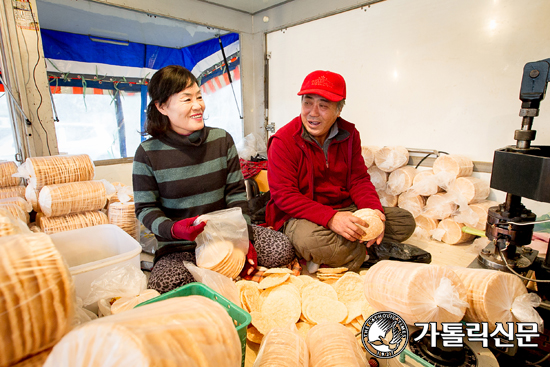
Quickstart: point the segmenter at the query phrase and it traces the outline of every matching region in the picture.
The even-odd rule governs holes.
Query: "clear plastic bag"
[[[251,160],[251,157],[256,157],[254,156],[259,155],[263,157],[267,157],[267,147],[263,138],[259,134],[255,133],[251,133],[246,136],[240,141],[236,145],[237,150],[238,152],[239,158],[246,160]]]
[[[274,328],[263,337],[259,351],[253,367],[271,366],[273,365],[293,367],[308,367],[309,363],[309,352],[305,340],[299,334],[295,324],[289,324],[288,328]]]
[[[184,261],[183,263],[187,269],[192,274],[196,281],[204,284],[228,299],[229,300],[239,306],[240,306],[240,298],[238,289],[234,282],[228,277],[211,270],[201,268],[196,266],[190,262]]]
[[[72,325],[75,327],[83,324],[90,321],[97,319],[98,317],[99,316],[94,313],[84,308],[82,299],[80,297],[76,297],[75,312],[75,313]]]
[[[145,275],[141,270],[130,264],[123,266],[117,266],[106,272],[92,282],[90,287],[90,291],[83,301],[84,306],[90,305],[101,299],[105,299],[117,297],[135,297],[145,290],[147,285],[147,280]]]
[[[238,249],[245,255],[248,251],[249,241],[247,224],[242,214],[242,208],[231,208],[222,210],[199,216],[192,224],[196,225],[203,221],[207,222],[203,232],[198,235],[196,239],[197,246],[196,253],[197,266],[211,268],[207,264],[219,263],[222,259],[220,259],[220,255],[227,251],[224,245],[228,242],[232,243],[234,249]]]

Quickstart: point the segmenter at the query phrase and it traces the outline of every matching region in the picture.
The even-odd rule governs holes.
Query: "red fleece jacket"
[[[337,119],[339,130],[345,132],[342,137],[339,133],[329,145],[327,159],[319,145],[302,137],[303,129],[300,115],[279,130],[268,141],[268,179],[271,197],[266,209],[266,223],[277,230],[290,218],[305,219],[328,228],[328,222],[337,213],[335,209],[342,208],[355,204],[360,209],[367,208],[383,210],[379,198],[371,181],[361,151],[361,143],[359,134],[354,125],[341,118]]]

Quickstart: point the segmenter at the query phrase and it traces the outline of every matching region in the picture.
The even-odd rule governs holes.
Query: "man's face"
[[[307,94],[302,97],[301,112],[301,120],[307,131],[318,141],[323,144],[333,124],[340,115],[340,112],[337,107],[337,102],[330,101],[319,95]]]

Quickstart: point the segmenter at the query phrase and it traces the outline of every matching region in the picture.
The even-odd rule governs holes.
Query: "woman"
[[[205,127],[203,117],[205,106],[197,80],[190,71],[180,66],[172,65],[161,69],[154,74],[148,86],[148,92],[151,99],[147,109],[146,132],[152,137],[140,144],[134,156],[133,171],[133,184],[136,215],[141,222],[156,235],[158,245],[148,287],[164,293],[195,280],[183,264],[183,260],[195,263],[195,238],[204,230],[205,222],[193,227],[193,222],[197,216],[218,210],[236,207],[240,207],[246,220],[250,224],[243,176],[240,170],[239,158],[232,138],[224,129]],[[250,274],[256,264],[255,251],[260,264],[271,268],[289,264],[295,256],[292,245],[282,233],[256,226],[249,226],[249,238],[254,242],[250,246],[245,272]]]

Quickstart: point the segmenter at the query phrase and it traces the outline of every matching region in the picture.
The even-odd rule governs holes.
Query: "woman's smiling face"
[[[205,104],[200,89],[197,84],[194,84],[180,92],[170,96],[166,103],[161,105],[155,104],[160,113],[161,113],[169,118],[171,129],[181,135],[188,135],[196,131],[200,130],[204,127],[203,114],[205,108]]]

